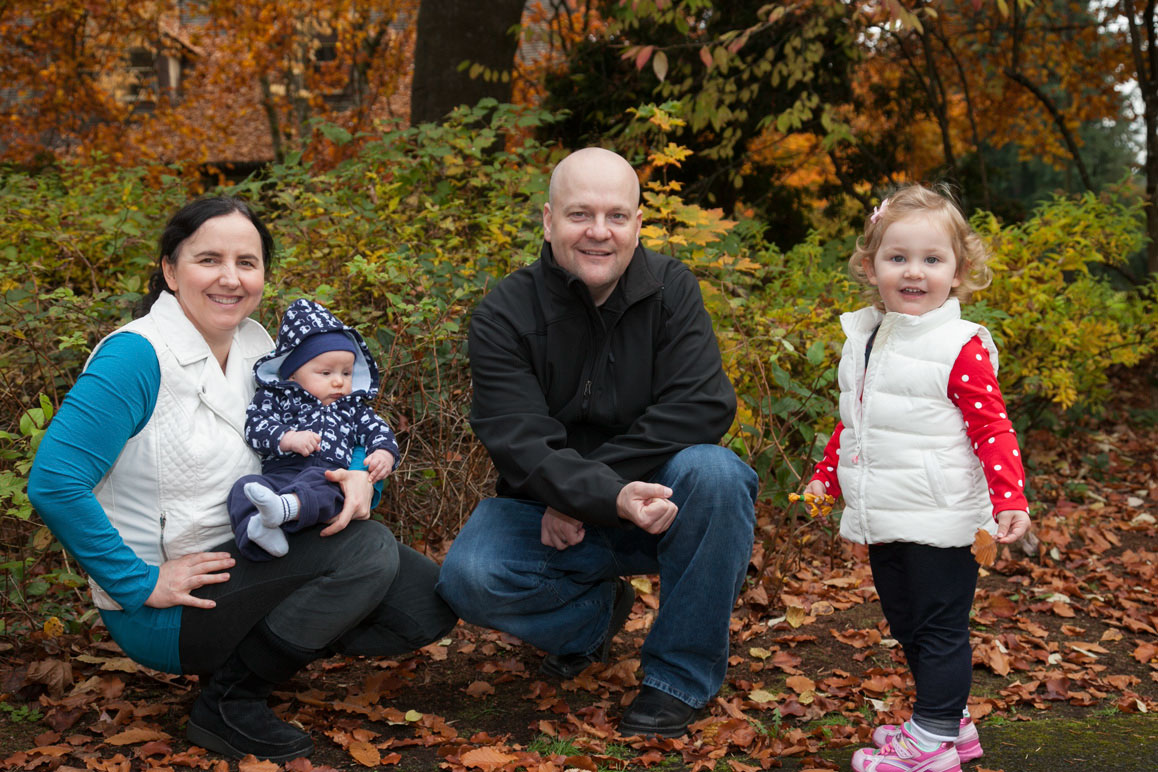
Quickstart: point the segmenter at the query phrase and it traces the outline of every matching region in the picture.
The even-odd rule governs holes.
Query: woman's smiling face
[[[238,212],[208,219],[179,246],[172,260],[164,259],[162,265],[167,285],[175,295],[184,313],[210,344],[228,340],[240,323],[256,309],[262,298],[265,276],[261,237],[251,221]]]

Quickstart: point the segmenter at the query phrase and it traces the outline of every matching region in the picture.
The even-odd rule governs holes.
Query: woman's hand
[[[144,605],[155,608],[165,608],[182,605],[212,610],[216,605],[214,601],[193,596],[190,592],[206,585],[227,582],[231,575],[224,572],[235,565],[235,559],[227,552],[200,552],[188,554],[178,559],[166,561],[160,567],[157,583]]]
[[[319,535],[324,537],[336,534],[342,530],[353,520],[364,520],[369,518],[373,489],[368,472],[343,469],[332,469],[325,472],[326,479],[341,486],[345,499],[343,508]]]

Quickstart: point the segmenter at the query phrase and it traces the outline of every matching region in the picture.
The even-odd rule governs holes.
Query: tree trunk
[[[525,2],[521,0],[422,0],[418,15],[414,70],[411,94],[411,124],[440,121],[454,108],[460,105],[473,105],[485,97],[492,97],[501,102],[509,102],[511,95],[511,72],[518,43],[517,28],[520,23]],[[475,77],[471,77],[471,69],[476,69]]]

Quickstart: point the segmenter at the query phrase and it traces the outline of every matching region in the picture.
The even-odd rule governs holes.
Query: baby
[[[377,394],[378,370],[361,335],[341,322],[320,304],[301,298],[289,306],[282,321],[274,351],[254,365],[258,388],[247,410],[245,434],[248,443],[263,457],[262,474],[242,477],[234,485],[229,498],[229,511],[240,552],[254,561],[284,556],[288,550],[287,535],[333,519],[345,503],[340,487],[325,478],[326,469],[348,468],[356,448],[365,448],[365,465],[374,483],[388,476],[398,464],[399,450],[390,426],[365,403]]]

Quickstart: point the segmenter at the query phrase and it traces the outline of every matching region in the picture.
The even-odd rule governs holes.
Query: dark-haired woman
[[[309,735],[277,718],[266,704],[271,689],[314,659],[334,652],[384,656],[411,651],[447,634],[456,619],[434,591],[439,569],[434,562],[396,541],[386,526],[368,519],[372,490],[364,470],[335,470],[326,473],[344,489],[346,506],[335,521],[342,530],[325,538],[316,529],[292,535],[287,557],[255,564],[238,555],[232,536],[225,500],[235,478],[259,471],[259,462],[242,437],[245,409],[254,391],[253,363],[273,347],[267,332],[249,316],[260,304],[273,244],[267,228],[245,203],[231,197],[193,200],[173,216],[162,235],[159,262],[141,309],[148,312],[101,341],[49,427],[30,473],[28,491],[37,512],[89,575],[93,598],[112,637],[136,662],[168,672],[201,674],[204,684],[186,725],[190,742],[232,757],[251,755],[279,761],[306,755],[314,749]]]

